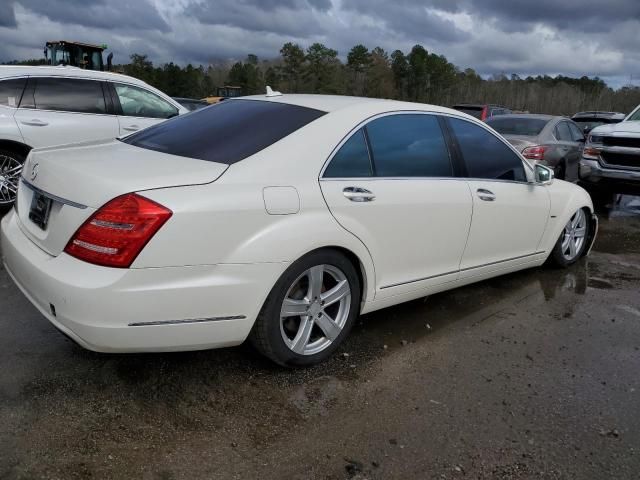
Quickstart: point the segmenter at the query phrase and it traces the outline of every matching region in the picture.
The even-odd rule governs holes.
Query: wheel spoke
[[[343,280],[330,290],[326,292],[321,294],[321,299],[323,303],[324,308],[329,306],[340,300],[350,293],[348,281]]]
[[[336,339],[341,333],[341,328],[323,311],[320,316],[315,319],[316,324],[318,325],[328,339],[332,341]]]
[[[312,301],[317,298],[319,298],[322,292],[324,269],[324,265],[319,265],[312,267],[309,271],[309,296],[308,298]]]
[[[571,239],[569,243],[570,257],[573,259],[576,255],[577,252],[576,243],[574,239]]]
[[[577,238],[581,238],[585,237],[586,233],[586,228],[584,227],[578,227],[574,232],[574,236]]]
[[[302,317],[298,331],[295,337],[292,342],[291,348],[294,352],[303,355],[305,348],[309,341],[314,324],[313,320],[309,317]]]
[[[575,228],[580,220],[580,212],[576,212],[572,218],[571,217],[570,223],[572,228]]]
[[[281,311],[281,317],[303,316],[308,314],[307,310],[310,303],[306,300],[298,300],[286,298],[283,303]]]

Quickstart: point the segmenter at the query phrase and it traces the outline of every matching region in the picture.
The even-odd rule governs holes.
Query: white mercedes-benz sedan
[[[565,267],[587,254],[596,234],[597,222],[589,195],[578,186],[554,179],[548,167],[529,163],[490,127],[463,113],[430,105],[350,97],[271,94],[235,99],[179,117],[119,140],[35,150],[27,157],[15,207],[2,221],[2,252],[6,269],[26,296],[59,329],[87,349],[104,352],[131,352],[193,350],[237,345],[248,339],[264,354],[281,365],[302,366],[318,363],[337,349],[360,314],[521,269],[542,265],[546,260]]]

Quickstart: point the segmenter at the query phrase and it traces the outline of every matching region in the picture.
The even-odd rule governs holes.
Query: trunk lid
[[[211,183],[223,174],[228,165],[165,154],[133,146],[117,141],[83,143],[69,146],[35,150],[30,154],[25,164],[18,192],[16,207],[22,229],[29,238],[50,255],[56,256],[61,253],[69,240],[81,224],[99,208],[110,200],[122,194],[162,188]],[[33,216],[32,204],[43,197],[50,203],[45,228],[38,224],[39,220]]]
[[[515,135],[510,135],[506,134],[508,135],[503,135],[505,139],[519,151],[522,152],[526,148],[530,146],[537,145],[538,138],[533,136]]]

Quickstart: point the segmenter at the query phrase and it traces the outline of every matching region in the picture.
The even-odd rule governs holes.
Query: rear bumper
[[[579,174],[580,181],[588,187],[594,187],[614,193],[633,194],[640,194],[640,171],[632,170],[606,168],[602,166],[595,160],[589,160],[583,159],[580,161]]]
[[[246,339],[269,291],[287,265],[278,263],[245,264],[136,269],[117,269],[100,267],[83,262],[65,254],[53,257],[40,249],[28,239],[20,229],[16,215],[13,210],[1,220],[1,240],[3,260],[7,271],[23,293],[53,325],[87,349],[102,352],[130,352],[195,350],[237,345]]]

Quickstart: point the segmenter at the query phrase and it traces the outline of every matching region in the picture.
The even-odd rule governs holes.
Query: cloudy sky
[[[615,87],[631,83],[640,85],[640,0],[231,0],[0,0],[0,61],[40,57],[45,40],[65,39],[108,44],[118,62],[122,62],[133,52],[147,54],[154,62],[207,63],[212,60],[242,58],[249,52],[264,58],[276,57],[284,42],[293,41],[305,46],[318,41],[336,49],[343,58],[352,46],[361,42],[371,48],[378,45],[390,51],[398,48],[406,52],[418,42],[430,51],[442,54],[461,68],[472,67],[485,76],[495,73],[587,75],[602,77]]]

